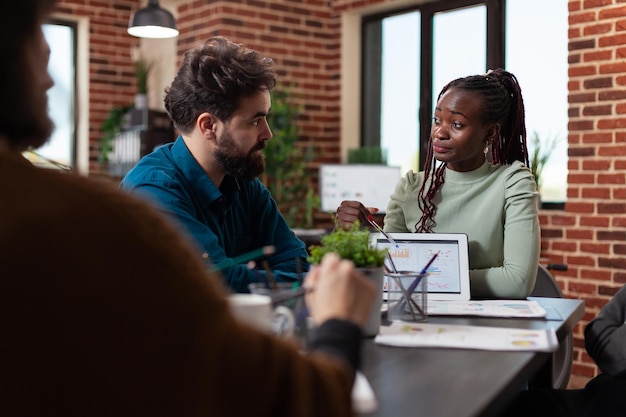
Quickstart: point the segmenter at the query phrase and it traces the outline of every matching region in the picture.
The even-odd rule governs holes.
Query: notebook
[[[398,271],[421,271],[435,253],[439,253],[437,257],[427,270],[428,276],[426,280],[428,293],[427,298],[429,302],[437,300],[446,301],[454,300],[459,301],[466,301],[470,299],[469,255],[467,234],[458,233],[387,233],[394,240],[397,247],[393,246],[386,237],[379,233],[371,233],[371,242],[378,247],[387,248],[395,266]],[[393,279],[385,276],[383,295],[384,299],[392,300],[400,298],[400,290]],[[402,283],[406,289],[412,278]]]

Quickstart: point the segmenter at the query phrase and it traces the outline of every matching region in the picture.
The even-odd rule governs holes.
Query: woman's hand
[[[361,225],[368,225],[368,217],[378,212],[378,208],[366,207],[358,201],[352,201],[344,200],[337,209],[336,218],[338,226],[344,229],[350,229],[355,221],[358,220]]]

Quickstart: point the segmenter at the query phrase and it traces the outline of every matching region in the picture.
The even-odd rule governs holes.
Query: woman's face
[[[482,101],[478,95],[461,89],[451,88],[438,100],[434,113],[431,131],[432,144],[434,157],[439,161],[446,162],[449,169],[462,172],[474,170],[482,165],[485,160],[485,148],[497,135],[499,131],[499,124],[484,124],[481,112]]]

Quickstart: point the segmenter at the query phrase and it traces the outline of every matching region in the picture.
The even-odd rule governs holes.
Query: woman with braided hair
[[[384,221],[384,230],[388,232],[467,233],[469,240],[471,289],[473,298],[526,298],[534,287],[540,248],[540,234],[537,206],[537,191],[533,176],[528,167],[524,105],[520,87],[514,74],[498,68],[483,75],[475,75],[453,80],[442,89],[435,108],[424,171],[418,173],[410,171],[400,180],[390,198]],[[343,201],[337,211],[339,225],[346,228],[358,219],[363,223],[373,209],[365,207],[358,201]]]

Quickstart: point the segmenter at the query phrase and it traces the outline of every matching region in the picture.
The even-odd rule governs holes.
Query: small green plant
[[[387,249],[379,249],[372,245],[370,241],[370,232],[366,229],[361,229],[358,221],[353,224],[351,228],[346,230],[337,226],[333,232],[323,236],[321,240],[321,245],[317,246],[316,245],[309,247],[310,255],[306,260],[313,264],[319,264],[326,253],[333,252],[337,253],[341,258],[352,260],[356,267],[363,268],[381,267],[384,263],[385,257],[387,253]]]
[[[104,163],[108,162],[109,154],[112,150],[113,139],[121,130],[124,123],[124,117],[133,107],[132,103],[124,106],[115,107],[110,110],[107,117],[102,123],[101,130],[103,132],[103,136],[101,137],[99,158],[100,162]]]
[[[381,164],[385,165],[387,161],[386,151],[380,147],[370,146],[357,148],[348,150],[348,164]]]
[[[548,138],[544,140],[540,139],[538,133],[534,132],[531,142],[532,150],[530,157],[530,168],[535,178],[537,189],[540,190],[542,183],[542,173],[552,154],[559,142],[559,138],[556,136]]]
[[[135,76],[137,84],[137,94],[147,94],[148,88],[148,78],[150,73],[154,66],[154,62],[147,60],[144,56],[139,56],[137,60],[134,63],[134,68]]]

